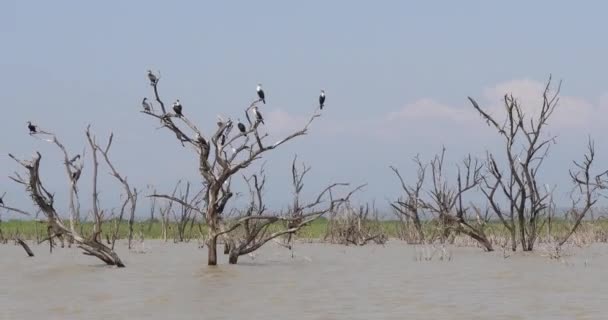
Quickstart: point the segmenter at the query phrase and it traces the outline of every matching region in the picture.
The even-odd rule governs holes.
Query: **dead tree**
[[[218,238],[225,233],[225,228],[222,218],[224,210],[229,201],[234,196],[230,188],[230,181],[233,176],[249,166],[269,151],[274,150],[283,144],[307,133],[310,125],[320,114],[317,107],[310,118],[302,128],[273,143],[266,142],[268,135],[263,133],[260,127],[263,123],[261,113],[257,110],[260,99],[253,101],[245,110],[244,115],[247,122],[244,132],[233,130],[235,126],[232,119],[218,119],[217,128],[208,131],[214,133],[207,135],[190,120],[187,107],[174,108],[174,112],[167,112],[165,105],[158,92],[159,77],[152,75],[150,83],[153,88],[155,99],[160,106],[160,111],[156,108],[143,109],[143,113],[159,120],[162,126],[173,132],[181,145],[191,147],[198,157],[198,170],[204,184],[204,206],[192,209],[196,212],[201,213],[204,218],[209,230],[207,243],[208,247],[208,265],[217,265],[217,246]],[[169,195],[156,195],[187,206],[191,206]],[[250,117],[252,110],[256,115]]]
[[[380,223],[377,210],[372,205],[370,214],[370,204],[361,205],[357,207],[353,206],[351,202],[347,200],[343,205],[337,207],[332,213],[328,226],[327,232],[325,239],[329,239],[331,243],[347,245],[351,244],[361,246],[365,245],[371,242],[378,244],[384,244],[388,239]]]
[[[27,176],[23,177],[17,172],[11,179],[24,186],[35,204],[47,218],[48,240],[52,251],[53,239],[66,237],[77,244],[87,255],[95,256],[107,264],[124,268],[124,265],[116,253],[99,241],[99,235],[101,231],[101,222],[102,214],[97,207],[98,201],[96,186],[96,173],[93,178],[94,188],[92,200],[95,213],[95,229],[91,237],[82,237],[75,229],[75,219],[80,209],[77,186],[83,167],[83,158],[78,155],[70,158],[66,149],[54,134],[43,131],[39,131],[30,134],[45,141],[53,143],[62,151],[64,158],[64,163],[69,183],[69,227],[66,226],[56,210],[54,200],[54,194],[45,188],[40,175],[40,164],[42,156],[38,151],[31,161],[20,160],[11,154],[9,156],[26,169]],[[97,172],[97,162],[93,161],[94,172]]]
[[[595,148],[593,142],[589,140],[587,148],[588,150],[584,157],[583,162],[573,161],[576,169],[570,171],[570,176],[574,184],[572,205],[569,212],[573,219],[573,225],[565,236],[558,241],[558,246],[563,246],[576,231],[585,217],[591,210],[598,200],[601,190],[608,188],[608,170],[594,176],[591,173],[591,168],[595,159]]]
[[[477,160],[473,160],[470,155],[464,159],[461,166],[457,166],[457,177],[455,186],[449,184],[444,174],[445,147],[440,154],[435,156],[430,165],[432,180],[431,188],[428,192],[429,199],[422,199],[422,206],[436,215],[440,226],[442,242],[446,240],[451,233],[462,233],[474,239],[487,251],[493,251],[492,244],[487,237],[481,225],[476,225],[468,221],[466,214],[469,208],[463,204],[463,197],[465,193],[477,187],[482,180],[482,170],[483,166]]]
[[[504,95],[504,105],[506,112],[506,119],[501,122],[481,108],[473,98],[468,98],[475,109],[489,125],[497,130],[500,136],[504,139],[506,164],[502,167],[494,154],[488,153],[487,176],[484,180],[483,190],[494,212],[511,234],[512,242],[512,251],[517,250],[516,231],[519,231],[519,241],[524,251],[532,251],[541,226],[541,219],[549,205],[549,194],[541,189],[542,184],[538,180],[538,174],[547,155],[550,145],[554,141],[554,137],[546,137],[545,132],[546,126],[559,101],[561,81],[553,93],[551,89],[551,76],[543,92],[543,102],[537,115],[528,118],[518,100],[512,95]],[[499,204],[506,202],[506,208]]]
[[[89,126],[86,131],[87,139],[92,150],[94,162],[97,163],[97,151],[101,154],[106,164],[111,169],[111,174],[122,186],[124,190],[123,198],[123,202],[120,208],[120,212],[118,218],[118,222],[114,231],[112,241],[112,249],[114,248],[115,242],[118,237],[120,223],[122,222],[127,205],[129,206],[129,217],[128,248],[131,249],[133,236],[133,228],[138,196],[137,188],[131,188],[126,177],[124,177],[116,170],[109,157],[109,152],[112,145],[114,135],[111,133],[105,148],[102,148],[96,141],[95,137],[91,136]],[[95,168],[94,177],[98,174]],[[94,206],[94,212],[99,209]],[[96,190],[96,183],[94,183],[94,187]],[[96,221],[100,221],[100,219],[96,219]]]
[[[395,167],[391,166],[391,170],[395,173],[399,180],[403,191],[406,194],[390,204],[398,214],[401,222],[405,216],[406,225],[409,225],[411,220],[418,237],[409,242],[418,243],[424,243],[425,239],[424,233],[421,220],[421,214],[424,209],[422,205],[421,199],[425,178],[427,166],[423,164],[418,156],[413,159],[417,166],[417,178],[416,183],[412,186],[405,183],[399,171]]]
[[[292,181],[294,188],[294,201],[292,206],[286,214],[269,213],[264,203],[263,194],[266,178],[262,167],[260,173],[244,178],[249,187],[250,195],[250,202],[248,207],[242,215],[224,223],[224,229],[220,234],[226,235],[227,246],[230,264],[236,264],[239,256],[254,252],[271,240],[287,235],[289,239],[301,229],[336,208],[348,198],[334,199],[332,192],[335,187],[348,185],[343,183],[334,183],[322,190],[314,200],[308,203],[302,203],[301,194],[303,187],[303,179],[311,168],[303,165],[301,172],[296,168],[296,157],[292,165]]]
[[[180,190],[178,198],[181,200],[179,204],[179,210],[173,211],[176,226],[175,235],[175,242],[182,242],[186,241],[186,229],[189,223],[193,222],[195,218],[194,212],[192,208],[200,207],[203,201],[202,196],[204,190],[202,189],[192,196],[190,193],[191,189],[191,183],[187,182],[184,190]],[[176,189],[180,185],[181,181],[177,183]],[[188,206],[180,204],[182,203],[188,204]]]

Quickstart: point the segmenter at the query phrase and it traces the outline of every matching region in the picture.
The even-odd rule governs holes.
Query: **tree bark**
[[[209,239],[207,244],[208,248],[208,264],[209,266],[213,266],[217,265],[217,236],[211,236]]]

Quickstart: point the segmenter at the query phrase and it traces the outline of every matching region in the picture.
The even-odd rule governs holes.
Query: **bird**
[[[244,134],[246,133],[246,128],[244,124],[240,122],[240,120],[239,118],[237,126],[240,132]]]
[[[262,85],[260,84],[258,84],[256,90],[259,98],[265,105],[265,94],[262,88]]]
[[[142,106],[144,110],[144,111],[149,112],[151,111],[151,107],[149,103],[147,101],[147,97],[144,97],[142,101]]]
[[[3,197],[0,197],[0,205],[4,206],[5,205],[3,199]]]
[[[81,170],[77,170],[73,172],[71,176],[73,181],[74,179],[76,182],[79,178],[81,174]]]
[[[323,109],[326,96],[325,97],[325,92],[326,91],[322,90],[321,91],[319,98],[320,109],[322,110]]]
[[[36,133],[37,131],[37,126],[33,125],[30,120],[29,122],[28,120],[27,125],[28,123],[28,127],[30,134]]]
[[[256,121],[261,123],[264,124],[263,118],[261,113],[259,112],[257,107],[253,107],[253,112],[256,117]]]
[[[195,137],[197,142],[199,143],[203,146],[206,146],[207,145],[207,141],[197,132]]]
[[[150,81],[150,83],[152,86],[156,85],[156,84],[158,80],[157,76],[153,74],[151,70],[148,70],[148,74],[147,75]]]
[[[182,115],[183,117],[182,110],[182,106],[178,98],[173,104],[173,109],[176,115],[181,117]]]

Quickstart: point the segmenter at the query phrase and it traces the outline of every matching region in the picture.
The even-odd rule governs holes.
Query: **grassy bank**
[[[22,238],[31,240],[44,238],[46,234],[46,223],[30,220],[9,220],[0,222],[0,230],[4,238],[11,238],[16,235]],[[575,236],[584,237],[587,241],[596,242],[606,242],[608,238],[608,219],[600,219],[596,220],[583,222]],[[162,223],[158,220],[134,222],[134,236],[137,240],[142,237],[146,239],[164,239]],[[570,222],[563,220],[555,220],[550,224],[545,224],[540,234],[540,240],[549,239],[558,239],[564,236],[572,226]],[[406,238],[407,233],[414,234],[414,230],[409,229],[398,221],[380,221],[375,222],[385,235],[391,238]],[[326,234],[329,220],[320,218],[300,231],[299,237],[309,239],[323,239]],[[508,238],[508,232],[500,222],[493,221],[485,225],[485,231],[487,235],[496,239],[503,238]],[[207,231],[204,224],[193,223],[186,226],[183,238],[190,239],[200,238],[205,235]],[[426,238],[432,238],[442,230],[435,224],[425,221],[423,228]],[[178,225],[174,222],[170,222],[167,229],[166,239],[170,240],[178,238]],[[82,235],[90,235],[94,226],[89,221],[79,224],[78,229]],[[119,240],[127,237],[129,228],[127,221],[122,221],[119,227]],[[115,221],[107,221],[102,228],[104,237],[111,234],[115,227]]]

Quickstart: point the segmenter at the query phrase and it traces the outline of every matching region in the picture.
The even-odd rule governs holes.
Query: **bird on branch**
[[[158,80],[157,76],[153,74],[151,70],[148,70],[148,74],[147,75],[150,81],[151,86],[152,86],[156,85]]]
[[[258,110],[258,108],[254,106],[253,108],[253,112],[256,118],[256,121],[261,123],[264,124],[263,116],[262,115]]]
[[[142,101],[142,106],[144,110],[144,111],[149,112],[151,111],[151,106],[147,101],[147,97],[144,97]]]
[[[265,94],[262,88],[262,85],[260,84],[258,84],[256,89],[257,93],[258,96],[261,101],[265,104]]]
[[[180,117],[183,116],[182,111],[182,106],[178,98],[173,104],[173,109],[176,115]]]
[[[37,126],[32,124],[31,121],[29,121],[27,122],[28,126],[29,132],[31,134],[37,133]]]
[[[323,90],[322,89],[319,97],[319,100],[320,110],[322,110],[324,106],[325,98],[326,100],[325,91]]]

